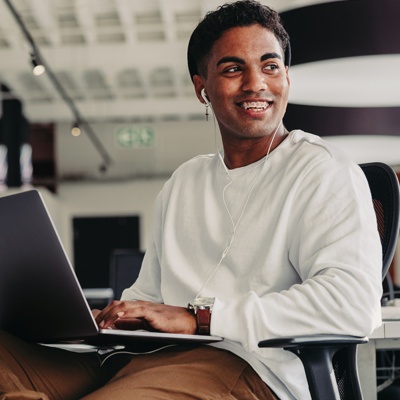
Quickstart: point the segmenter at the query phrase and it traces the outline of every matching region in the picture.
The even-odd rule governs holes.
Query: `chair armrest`
[[[291,348],[308,346],[313,347],[334,345],[332,346],[347,344],[359,344],[368,342],[368,337],[362,337],[346,335],[328,335],[324,334],[322,335],[317,335],[301,336],[278,338],[271,339],[265,340],[259,342],[258,346],[262,348],[268,347],[281,348]]]
[[[356,353],[357,345],[368,342],[368,337],[361,337],[345,335],[328,335],[315,335],[278,338],[260,341],[258,346],[262,348],[270,347],[275,348],[282,348],[298,356],[304,367],[312,399],[315,400],[341,400],[340,392],[344,389],[339,389],[338,382],[348,385],[346,392],[350,393],[350,398],[354,400],[362,400],[362,395],[358,379],[356,359]],[[338,360],[339,364],[333,359],[338,355]],[[339,365],[338,369],[334,364]]]

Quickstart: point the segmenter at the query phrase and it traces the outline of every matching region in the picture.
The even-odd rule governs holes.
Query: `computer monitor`
[[[109,279],[110,275],[110,258],[113,251],[117,249],[123,249],[138,250],[140,247],[140,216],[129,215],[127,216],[106,216],[74,217],[73,222],[74,244],[74,268],[79,281],[82,288],[106,288],[110,287]]]
[[[136,280],[139,274],[144,255],[144,253],[139,250],[117,249],[112,252],[110,264],[110,287],[114,290],[114,299],[119,300],[122,294],[123,290],[131,286]]]

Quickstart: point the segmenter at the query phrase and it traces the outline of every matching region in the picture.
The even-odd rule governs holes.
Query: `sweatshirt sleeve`
[[[267,350],[258,348],[258,341],[265,339],[316,334],[346,334],[364,336],[370,334],[381,322],[380,311],[382,260],[380,241],[368,183],[361,169],[356,165],[348,162],[340,163],[330,160],[320,163],[304,173],[295,191],[287,234],[287,252],[291,264],[298,274],[301,282],[281,291],[260,296],[254,291],[248,292],[245,296],[226,302],[217,299],[212,316],[211,330],[213,334],[220,335],[239,342],[249,351],[261,353]]]

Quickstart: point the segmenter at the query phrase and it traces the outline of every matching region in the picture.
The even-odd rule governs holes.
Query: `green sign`
[[[124,148],[143,148],[150,147],[154,146],[155,142],[155,134],[153,129],[149,127],[140,127],[126,126],[117,128],[115,132],[115,143],[117,147]]]

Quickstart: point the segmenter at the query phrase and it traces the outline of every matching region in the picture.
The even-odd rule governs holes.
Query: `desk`
[[[369,342],[358,346],[358,364],[360,381],[364,398],[364,400],[377,400],[376,371],[376,350],[383,349],[400,349],[400,319],[398,320],[384,320],[382,325],[369,336]]]

